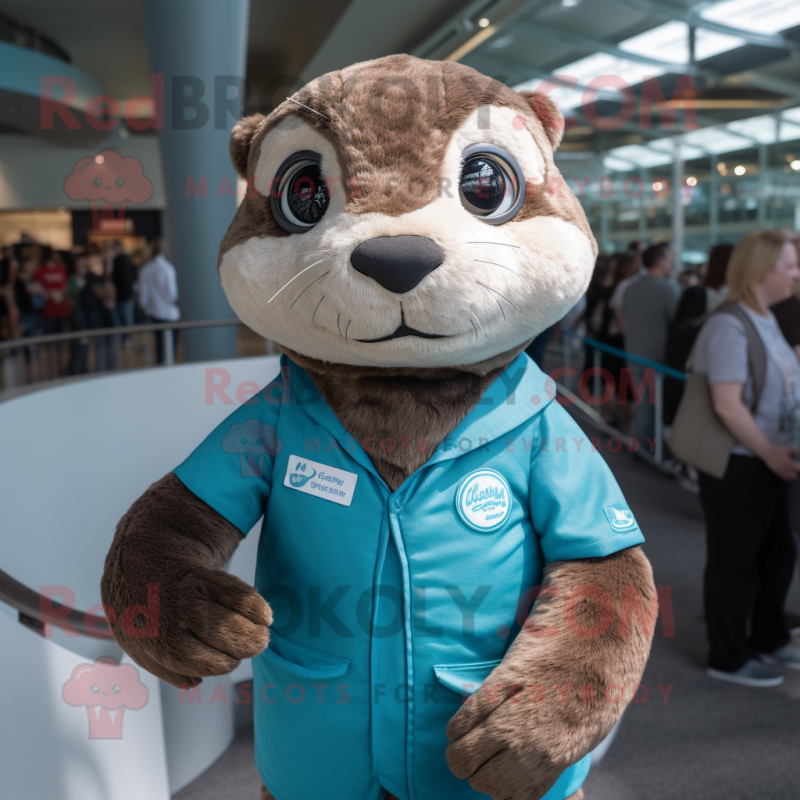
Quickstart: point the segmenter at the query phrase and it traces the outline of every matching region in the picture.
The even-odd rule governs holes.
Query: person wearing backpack
[[[800,669],[800,651],[791,645],[783,607],[791,583],[796,554],[788,516],[788,488],[800,472],[800,365],[784,337],[769,307],[791,296],[793,283],[800,277],[797,252],[786,235],[777,231],[756,231],[742,238],[732,254],[728,272],[729,300],[710,316],[698,336],[691,363],[692,374],[707,378],[712,409],[733,440],[724,470],[719,477],[699,471],[700,498],[706,520],[707,558],[704,583],[704,602],[710,647],[707,672],[711,677],[751,686],[776,686],[784,680],[777,666]]]

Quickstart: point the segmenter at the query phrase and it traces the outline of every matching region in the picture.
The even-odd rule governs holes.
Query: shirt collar
[[[556,395],[555,382],[543,372],[523,351],[508,366],[489,386],[479,401],[440,445],[423,467],[453,458],[479,448],[509,432],[546,408]],[[300,405],[307,414],[330,433],[357,462],[383,482],[363,448],[345,428],[327,404],[308,373],[284,354],[281,358],[282,375],[288,376],[292,403]]]

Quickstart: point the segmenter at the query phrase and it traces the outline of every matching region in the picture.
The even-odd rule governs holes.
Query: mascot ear
[[[558,148],[564,133],[565,124],[563,114],[554,101],[545,95],[528,91],[518,92],[526,101],[542,124],[545,132],[554,150]]]
[[[247,179],[248,159],[253,138],[260,124],[265,118],[263,114],[258,113],[241,119],[233,128],[229,145],[231,160],[238,174],[243,178]]]

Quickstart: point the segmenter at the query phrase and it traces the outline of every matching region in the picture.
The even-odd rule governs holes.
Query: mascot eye
[[[270,204],[273,215],[280,226],[290,233],[303,233],[313,228],[321,219],[327,210],[330,200],[326,183],[322,178],[320,166],[321,160],[320,155],[311,151],[299,151],[284,161],[276,174],[270,196]]]
[[[98,177],[96,177],[92,182],[94,187],[100,187],[102,184],[102,179]]]
[[[124,184],[125,182],[123,178],[119,177],[115,180],[115,185],[117,188],[121,188]]]
[[[121,688],[119,685],[115,684],[116,685],[113,685],[111,689],[112,693],[117,694],[121,692]]]
[[[509,220],[517,214],[524,200],[525,192],[525,181],[520,168],[514,158],[502,148],[486,144],[479,144],[468,147],[463,154],[463,163],[459,184],[459,194],[463,207],[477,217],[490,224],[500,224]]]

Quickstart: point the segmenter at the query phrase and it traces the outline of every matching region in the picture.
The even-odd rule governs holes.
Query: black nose
[[[377,237],[363,242],[354,249],[350,258],[352,266],[359,272],[372,278],[389,291],[400,294],[410,291],[443,262],[444,253],[440,246],[430,239],[422,236],[411,235]]]

